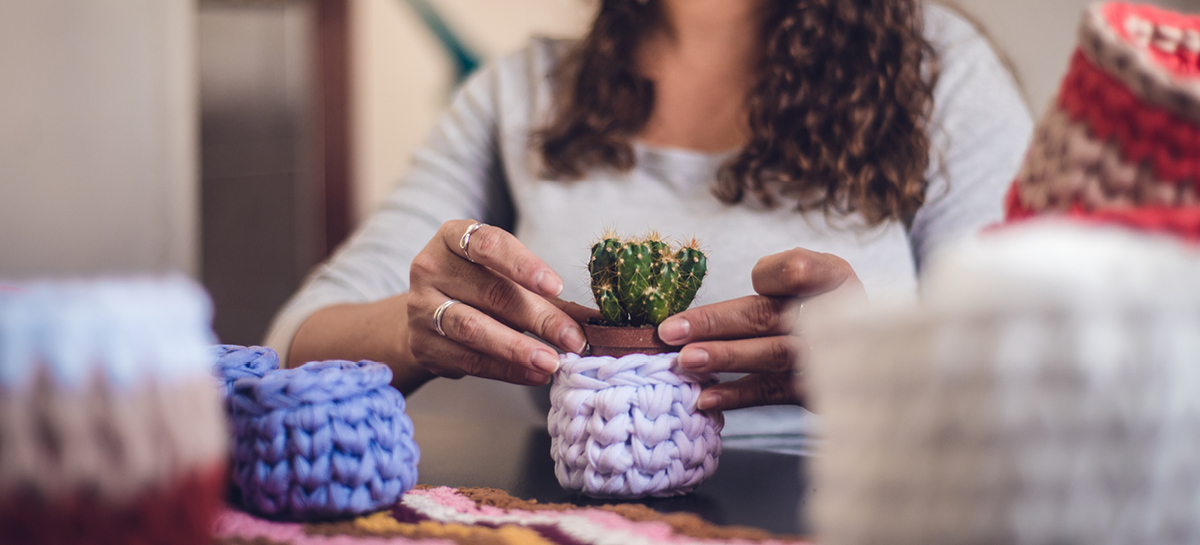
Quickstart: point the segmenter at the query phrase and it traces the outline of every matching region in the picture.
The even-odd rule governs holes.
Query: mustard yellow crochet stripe
[[[417,523],[402,523],[394,519],[387,510],[353,520],[355,526],[366,532],[382,536],[399,536],[411,539],[443,539],[452,540],[458,543],[508,545],[556,545],[535,531],[521,526],[505,525],[498,528],[490,528],[432,521],[424,521]]]

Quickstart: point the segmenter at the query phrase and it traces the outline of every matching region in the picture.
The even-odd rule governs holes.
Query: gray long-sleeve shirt
[[[931,137],[933,145],[927,200],[908,229],[898,221],[867,229],[861,218],[797,212],[787,206],[769,210],[748,202],[731,206],[718,201],[710,189],[718,168],[731,154],[712,154],[634,144],[638,165],[628,173],[598,170],[579,181],[551,181],[538,176],[538,159],[528,144],[532,133],[545,123],[552,103],[549,74],[567,44],[537,38],[526,49],[499,59],[469,79],[458,92],[426,143],[414,153],[412,168],[379,209],[329,261],[319,267],[278,315],[265,343],[285,355],[297,327],[316,310],[333,304],[379,300],[408,290],[410,262],[446,220],[472,218],[508,229],[561,275],[565,284],[563,298],[593,306],[585,266],[591,244],[607,227],[624,234],[640,234],[652,229],[664,234],[701,239],[709,257],[709,274],[694,304],[699,305],[753,294],[750,271],[760,257],[797,247],[835,254],[850,262],[871,297],[915,294],[921,261],[942,241],[973,232],[1001,218],[1002,195],[1018,169],[1033,126],[1014,81],[988,44],[971,25],[941,6],[926,5],[926,34],[939,53],[941,76],[936,88]],[[746,437],[749,445],[792,450],[805,425],[800,408],[776,407],[727,412],[726,442]]]

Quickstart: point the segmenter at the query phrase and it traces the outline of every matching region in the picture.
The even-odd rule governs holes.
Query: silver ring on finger
[[[443,328],[442,321],[446,311],[455,304],[461,303],[461,301],[454,299],[449,299],[440,305],[434,312],[434,322],[435,328],[438,334],[443,337],[447,336]]]
[[[470,225],[461,237],[459,243],[460,247],[463,251],[466,259],[472,263],[476,261],[470,256],[469,249],[470,238],[473,233],[483,227],[488,225],[477,221]]]

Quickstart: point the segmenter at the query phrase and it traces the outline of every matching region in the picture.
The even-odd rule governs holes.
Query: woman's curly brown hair
[[[937,73],[935,52],[924,36],[920,0],[768,0],[762,33],[763,49],[754,84],[744,103],[751,138],[720,170],[713,193],[725,203],[738,203],[750,195],[773,207],[783,198],[795,201],[797,210],[820,209],[848,214],[858,212],[872,225],[893,219],[909,222],[924,201],[931,140],[927,133]],[[661,23],[656,0],[603,0],[590,32],[561,62],[555,72],[556,109],[549,124],[537,134],[535,144],[543,159],[547,177],[560,180],[579,179],[589,169],[606,166],[628,172],[636,161],[630,140],[643,129],[655,105],[654,83],[637,72],[635,55],[638,43]]]

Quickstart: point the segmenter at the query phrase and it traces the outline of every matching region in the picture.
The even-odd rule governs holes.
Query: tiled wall
[[[216,304],[215,329],[223,343],[260,344],[269,320],[296,288],[317,257],[313,219],[317,215],[313,195],[320,181],[313,177],[321,163],[315,151],[312,96],[314,59],[311,52],[313,24],[311,6],[304,2],[257,3],[208,1],[200,3],[199,18],[203,256],[203,279]]]

